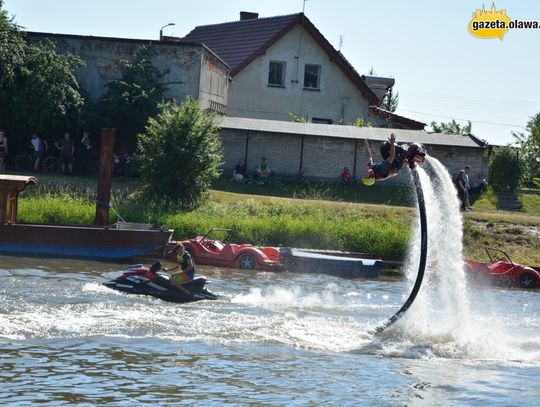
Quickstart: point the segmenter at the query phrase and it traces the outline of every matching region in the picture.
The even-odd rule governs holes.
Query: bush
[[[513,191],[518,187],[522,171],[522,164],[519,157],[517,149],[506,146],[507,147],[498,147],[493,150],[490,162],[489,183],[496,191],[509,190]]]
[[[185,208],[192,208],[197,206],[210,186],[213,179],[218,177],[222,159],[221,144],[218,134],[218,129],[214,121],[214,117],[202,111],[197,101],[187,98],[180,106],[172,102],[161,104],[159,114],[154,118],[149,119],[146,132],[138,136],[138,156],[143,184],[144,195],[151,200],[162,199]]]

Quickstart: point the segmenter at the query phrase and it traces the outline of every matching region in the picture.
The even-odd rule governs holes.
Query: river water
[[[424,310],[414,304],[405,318],[378,337],[371,333],[376,326],[395,312],[409,293],[410,283],[404,278],[382,278],[371,280],[345,280],[328,276],[287,273],[276,274],[200,267],[200,272],[211,279],[210,290],[222,296],[220,300],[178,305],[147,297],[121,294],[101,286],[103,282],[116,276],[125,265],[90,262],[26,259],[0,256],[0,405],[21,405],[37,403],[42,405],[85,404],[132,405],[142,403],[178,404],[287,406],[328,405],[538,405],[540,370],[540,297],[538,292],[466,287],[469,309],[465,326],[452,317],[449,325],[443,310],[435,319],[426,319]]]
[[[462,268],[462,218],[448,172],[435,160],[429,159],[425,170],[418,170],[425,196],[428,221],[428,264],[419,296],[405,316],[378,336],[372,332],[398,310],[408,297],[417,274],[419,258],[419,224],[414,232],[404,276],[351,280],[317,274],[271,273],[199,267],[199,272],[213,281],[207,288],[222,297],[218,300],[176,305],[149,297],[120,294],[101,285],[130,265],[83,261],[0,257],[0,405],[103,405],[130,406],[140,404],[179,405],[296,406],[523,406],[540,405],[540,292],[472,286],[466,280]]]

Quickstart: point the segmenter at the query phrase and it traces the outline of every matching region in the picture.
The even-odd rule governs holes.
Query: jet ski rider
[[[182,243],[178,243],[168,254],[175,254],[177,262],[176,266],[169,269],[162,268],[165,271],[171,273],[171,285],[183,291],[187,291],[183,286],[183,284],[194,279],[195,273],[196,271],[195,264],[190,254],[185,249]],[[179,269],[181,270],[174,272],[173,271]]]

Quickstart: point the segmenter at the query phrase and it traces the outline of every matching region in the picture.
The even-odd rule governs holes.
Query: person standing
[[[3,129],[0,129],[0,173],[5,173],[5,166],[6,160],[8,153],[8,140]]]
[[[473,208],[470,204],[470,198],[471,186],[469,178],[469,175],[471,168],[468,164],[464,168],[465,175],[464,176],[467,191],[466,196],[466,208],[470,210],[474,209]]]
[[[60,159],[62,167],[62,172],[66,174],[66,171],[71,174],[72,172],[72,165],[74,150],[74,144],[70,137],[70,134],[66,131],[63,139],[60,139],[55,142],[55,145],[60,152]]]
[[[88,131],[84,131],[83,136],[81,140],[81,144],[80,167],[80,171],[81,175],[86,175],[90,153],[92,147],[90,139],[90,135]]]
[[[461,207],[462,211],[468,212],[472,209],[469,209],[469,201],[467,184],[465,170],[461,169],[456,176],[455,182],[458,193],[459,198],[461,202]]]
[[[38,171],[42,159],[48,148],[46,141],[41,139],[35,131],[31,136],[31,145],[32,151],[33,167],[34,171]]]

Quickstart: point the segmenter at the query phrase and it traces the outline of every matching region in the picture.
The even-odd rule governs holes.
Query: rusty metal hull
[[[114,259],[119,260],[141,255],[164,247],[170,242],[173,230],[160,228],[155,228],[142,230],[132,229],[119,229],[114,227],[24,224],[6,224],[0,226],[0,253],[9,254],[42,255],[64,257],[78,257],[102,259]]]

